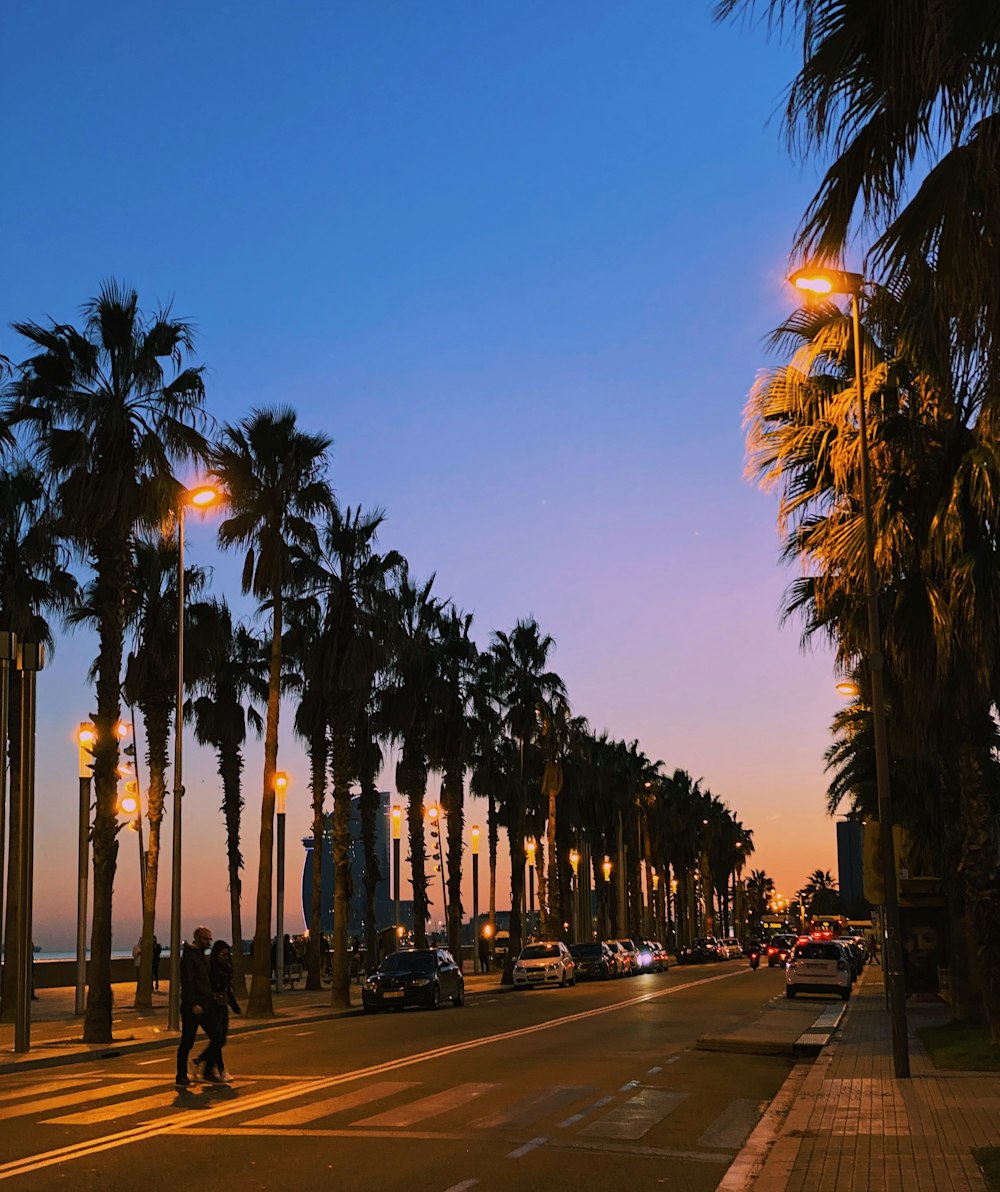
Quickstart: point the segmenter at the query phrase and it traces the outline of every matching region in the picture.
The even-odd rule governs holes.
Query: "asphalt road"
[[[692,1051],[697,1035],[731,1029],[756,1016],[765,1002],[781,993],[784,975],[733,962],[600,984],[469,997],[465,1006],[314,1022],[233,1037],[226,1051],[233,1086],[173,1088],[174,1051],[154,1052],[0,1078],[0,1180],[20,1189],[229,1191],[296,1189],[348,1192],[508,1192],[512,1189],[679,1188],[692,1192],[713,1190],[789,1070],[789,1060]]]

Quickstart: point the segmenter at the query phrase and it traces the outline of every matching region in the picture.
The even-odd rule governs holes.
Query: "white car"
[[[515,987],[525,987],[549,985],[567,986],[575,984],[575,963],[566,945],[559,941],[538,941],[525,947],[515,962],[513,970],[513,982]]]
[[[852,986],[851,965],[843,947],[835,941],[808,940],[796,944],[786,965],[786,997],[793,1000],[797,993],[823,993],[840,996],[845,1002],[849,999]]]

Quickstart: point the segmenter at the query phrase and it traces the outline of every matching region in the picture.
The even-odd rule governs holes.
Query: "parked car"
[[[576,943],[568,946],[576,966],[575,973],[576,979],[608,979],[618,975],[618,967],[613,953],[605,942],[596,941],[587,943]]]
[[[606,942],[608,948],[611,953],[616,965],[616,976],[627,976],[631,975],[632,967],[632,959],[631,955],[618,940],[610,940]]]
[[[722,942],[725,949],[727,959],[737,959],[743,957],[743,950],[742,946],[738,940],[732,937],[728,937]]]
[[[691,944],[683,946],[677,950],[678,964],[698,964],[711,963],[720,959],[715,941],[708,937],[700,937],[693,940]]]
[[[768,943],[766,951],[768,967],[783,967],[787,962],[796,943],[796,936],[778,934],[771,937]]]
[[[615,941],[629,954],[630,961],[629,975],[637,975],[643,970],[640,961],[638,945],[630,938],[622,938]]]
[[[525,946],[516,961],[513,970],[513,982],[515,987],[554,985],[564,986],[575,984],[575,963],[566,945],[559,941],[539,941]]]
[[[367,978],[362,987],[362,1005],[365,1013],[372,1013],[384,1008],[403,1008],[416,1005],[435,1010],[443,1000],[450,999],[455,1006],[464,1005],[464,978],[451,953],[443,948],[403,950],[389,954]]]
[[[654,971],[660,972],[667,971],[669,964],[667,952],[659,942],[655,940],[647,940],[642,942],[648,948],[651,958],[650,968]]]
[[[656,965],[653,950],[650,942],[644,939],[638,938],[634,942],[636,947],[640,971],[647,972],[656,971]]]
[[[849,998],[853,983],[850,963],[844,947],[837,941],[804,940],[795,945],[786,967],[786,997],[793,1000],[799,992],[825,993],[839,995],[845,1002]]]
[[[493,948],[494,961],[497,968],[502,968],[505,962],[510,949],[510,939],[509,932],[505,930],[501,930],[496,932],[494,939]]]

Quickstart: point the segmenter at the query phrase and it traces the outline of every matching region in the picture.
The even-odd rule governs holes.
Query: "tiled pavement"
[[[885,1192],[982,1192],[986,1185],[971,1152],[973,1147],[1000,1146],[1000,1075],[936,1070],[913,1030],[918,1025],[943,1018],[940,1008],[908,1006],[911,1079],[897,1081],[893,1074],[891,1036],[880,971],[870,969],[852,999],[838,1039],[808,1068],[803,1065],[791,1079],[801,1082],[759,1175],[746,1185],[758,1192]]]

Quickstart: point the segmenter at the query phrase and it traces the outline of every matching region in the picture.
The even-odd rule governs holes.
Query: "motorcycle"
[[[751,950],[749,954],[749,961],[751,969],[752,970],[756,971],[760,962],[760,952],[757,950]]]

